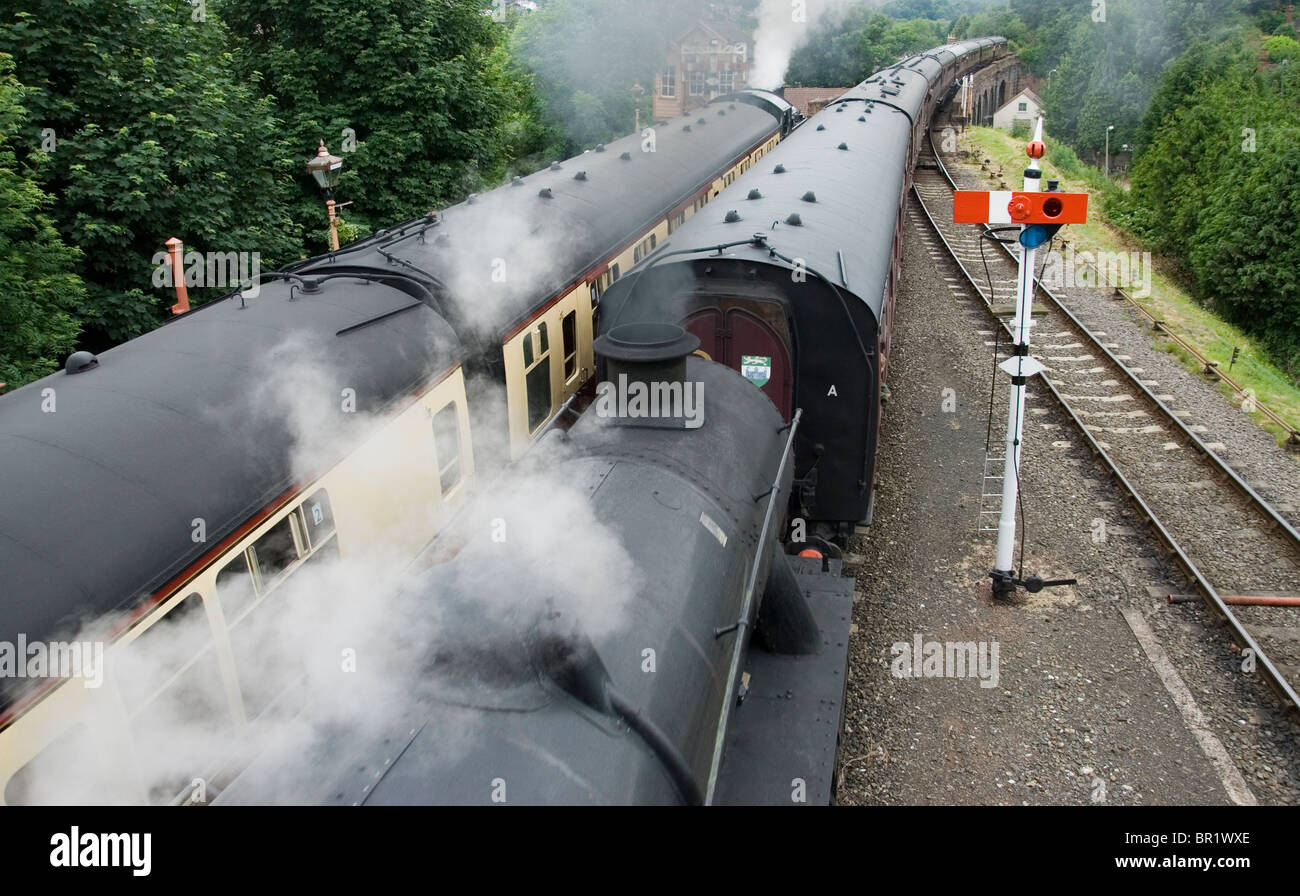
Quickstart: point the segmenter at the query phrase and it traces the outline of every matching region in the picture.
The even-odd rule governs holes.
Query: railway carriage
[[[207,719],[236,734],[259,715],[273,695],[246,633],[280,587],[325,557],[383,556],[398,570],[433,538],[473,488],[476,470],[522,452],[592,375],[593,309],[601,293],[779,142],[787,123],[778,97],[769,108],[718,102],[683,119],[610,143],[470,200],[273,274],[255,289],[208,304],[101,356],[73,355],[64,371],[0,397],[0,566],[6,575],[0,606],[0,642],[10,645],[84,639],[108,642],[109,659],[129,655],[138,639],[161,640],[180,617],[206,619],[193,648],[145,694],[128,694],[111,681],[94,690],[52,676],[8,678],[0,694],[0,802],[40,801],[41,772],[101,743],[127,745],[141,757],[159,757],[147,735],[149,714],[171,688],[199,687]],[[105,768],[81,789],[127,802],[172,800],[185,787],[151,794],[130,770]],[[505,390],[505,413],[481,385]],[[214,775],[229,758],[213,753]]]
[[[701,339],[701,353],[742,372],[759,386],[786,418],[799,407],[806,415],[797,446],[797,497],[805,514],[842,537],[871,516],[883,384],[886,377],[904,213],[912,168],[931,114],[962,75],[1006,53],[1005,39],[991,38],[948,45],[905,59],[845,93],[808,121],[759,164],[739,178],[725,205],[712,207],[676,232],[671,240],[602,297],[601,314],[606,326],[673,318]]]

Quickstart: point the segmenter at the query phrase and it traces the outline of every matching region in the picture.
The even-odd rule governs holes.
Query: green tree
[[[75,316],[84,301],[84,287],[74,272],[79,254],[63,244],[46,213],[49,199],[40,189],[29,167],[20,163],[12,145],[27,118],[22,99],[31,92],[13,77],[13,60],[8,55],[0,54],[0,381],[10,389],[54,371],[63,357],[71,351],[80,329]]]
[[[286,183],[298,161],[289,151],[270,102],[251,91],[236,75],[226,30],[213,13],[180,0],[14,0],[15,13],[0,25],[0,49],[15,57],[18,79],[31,87],[22,132],[31,137],[21,155],[29,159],[42,132],[55,140],[41,172],[44,188],[57,199],[50,213],[63,238],[81,249],[79,272],[86,283],[88,301],[82,313],[88,347],[98,348],[141,334],[157,324],[173,300],[169,289],[154,286],[155,257],[169,237],[183,238],[188,249],[219,252],[259,252],[264,269],[301,254],[301,244],[286,198]],[[229,290],[221,287],[193,291],[196,301]]]
[[[502,179],[511,161],[538,141],[538,129],[531,115],[530,83],[513,70],[503,46],[507,28],[487,14],[480,0],[242,0],[210,0],[233,32],[242,74],[275,99],[285,123],[282,133],[292,167],[296,217],[309,222],[325,220],[320,195],[301,168],[321,140],[346,162],[336,199],[353,202],[347,217],[374,228],[422,214]]]

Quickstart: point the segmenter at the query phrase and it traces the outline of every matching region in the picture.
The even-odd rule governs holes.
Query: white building
[[[994,113],[993,124],[995,128],[1011,131],[1016,123],[1023,122],[1031,126],[1041,113],[1042,109],[1042,101],[1032,90],[1025,88],[1014,96]]]

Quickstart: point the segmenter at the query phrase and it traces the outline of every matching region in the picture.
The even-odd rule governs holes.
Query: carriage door
[[[786,420],[790,420],[792,400],[792,380],[788,350],[784,342],[770,324],[743,308],[731,306],[724,311],[715,306],[694,312],[685,323],[685,328],[700,339],[700,353],[739,372],[762,389]]]

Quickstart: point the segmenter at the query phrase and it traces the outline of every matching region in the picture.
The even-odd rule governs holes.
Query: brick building
[[[732,23],[700,20],[672,42],[665,65],[656,76],[653,103],[653,118],[658,120],[671,118],[703,105],[715,96],[731,92],[746,85],[752,53],[752,42],[742,29]]]

